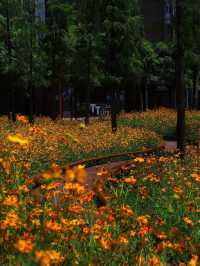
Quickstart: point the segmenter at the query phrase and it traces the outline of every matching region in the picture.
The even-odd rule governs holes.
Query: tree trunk
[[[64,115],[64,104],[63,93],[63,89],[61,81],[59,84],[59,113],[60,119],[62,119]]]
[[[145,85],[144,91],[145,105],[145,110],[146,112],[149,108],[149,99],[148,90],[146,86],[146,83]]]
[[[142,113],[144,110],[144,106],[143,93],[141,89],[139,93],[140,99],[140,103],[141,109],[140,107]]]
[[[195,67],[193,70],[193,107],[194,109],[198,109],[198,105],[199,97],[198,97],[199,95],[197,83],[198,79],[198,71]]]
[[[91,37],[89,36],[88,50],[88,54],[87,71],[87,79],[86,96],[86,111],[85,120],[85,124],[88,125],[90,121],[89,122],[90,118],[90,98],[91,82]]]
[[[30,95],[29,98],[30,96],[29,101],[29,122],[30,124],[34,124],[34,103],[33,94],[33,90],[32,83],[30,83],[29,91]]]
[[[86,103],[85,118],[85,124],[88,125],[90,121],[90,88],[91,87],[87,86],[86,91]]]
[[[15,88],[12,87],[11,90],[11,109],[12,121],[15,122],[16,122],[16,115],[15,100]]]
[[[117,111],[116,96],[116,91],[114,87],[112,90],[112,99],[111,114],[111,119],[112,131],[114,134],[117,130]]]
[[[16,121],[15,100],[15,90],[11,81],[12,79],[9,78],[8,85],[9,83],[8,94],[8,119],[13,121],[14,122]],[[12,47],[11,40],[10,23],[9,6],[9,0],[7,0],[6,5],[6,31],[7,39],[6,37],[8,60],[9,58],[9,67],[11,66],[12,60]],[[10,68],[9,71],[10,73]],[[9,74],[8,76],[10,76]]]
[[[34,109],[33,104],[34,106],[33,91],[33,28],[34,12],[32,3],[30,3],[30,38],[30,44],[29,65],[29,80],[28,84],[29,94],[29,122],[30,124],[34,124]]]
[[[74,89],[71,89],[70,87],[70,116],[71,120],[73,120],[74,114]]]
[[[176,0],[176,50],[177,48],[176,55],[176,79],[177,101],[177,136],[178,148],[179,148],[182,155],[183,156],[184,156],[185,150],[185,96],[184,75],[184,50],[183,35],[184,37],[183,28],[184,10],[183,8],[184,0]]]

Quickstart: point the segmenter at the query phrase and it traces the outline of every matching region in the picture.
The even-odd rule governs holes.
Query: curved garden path
[[[97,179],[97,173],[100,171],[98,170],[104,169],[109,173],[113,174],[116,172],[120,171],[123,167],[127,168],[132,164],[132,160],[128,160],[124,161],[121,160],[116,162],[111,162],[104,164],[99,165],[86,168],[88,178],[87,185],[88,183],[88,187],[93,187],[93,185]],[[163,151],[173,153],[177,151],[177,142],[175,141],[165,141],[164,144]]]

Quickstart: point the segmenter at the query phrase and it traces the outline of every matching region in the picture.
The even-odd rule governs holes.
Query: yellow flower
[[[134,162],[143,163],[145,161],[144,158],[140,157],[136,157],[134,160]]]
[[[24,138],[20,135],[8,135],[7,140],[13,143],[20,144],[18,145],[25,146],[29,144],[27,143],[29,143],[27,139]]]
[[[86,127],[85,123],[81,122],[83,123],[80,123],[79,128],[80,126],[80,130],[81,129],[87,128]]]

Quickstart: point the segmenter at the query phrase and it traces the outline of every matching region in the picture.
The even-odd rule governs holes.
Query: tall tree
[[[5,75],[6,73],[8,88],[8,118],[13,120],[11,121],[16,121],[15,94],[15,86],[14,77],[15,79],[14,71],[15,65],[13,51],[13,46],[12,33],[13,29],[12,27],[13,21],[17,15],[17,11],[18,5],[17,1],[3,0],[0,4],[1,13],[2,13],[4,19],[1,20],[2,28],[2,34],[4,37],[5,41],[4,45],[5,45],[3,50],[1,52],[1,58],[3,59],[4,71]]]
[[[177,135],[178,147],[183,155],[184,155],[185,149],[185,96],[184,75],[184,53],[185,55],[184,45],[184,0],[176,0],[176,80],[177,102]]]
[[[200,57],[200,53],[199,49],[200,41],[200,2],[197,0],[193,0],[192,2],[188,0],[185,0],[185,18],[184,22],[185,32],[184,37],[185,35],[184,42],[185,40],[186,54],[185,53],[186,61],[186,67],[191,71],[192,75],[191,74],[192,86],[192,95],[193,93],[192,106],[193,108],[198,109],[199,107],[199,91]]]
[[[49,93],[53,96],[51,96],[53,108],[52,118],[56,118],[56,108],[55,99],[55,95],[58,94],[59,102],[58,104],[59,108],[59,115],[62,119],[63,115],[64,109],[63,89],[69,82],[71,55],[70,47],[68,45],[71,43],[68,41],[69,29],[73,21],[73,10],[71,6],[65,1],[52,0],[48,2],[47,9],[48,11],[47,26],[46,47],[48,55],[49,68],[49,72],[51,77],[51,87]]]
[[[117,131],[117,125],[118,93],[122,85],[123,80],[129,70],[134,51],[135,51],[134,47],[137,43],[137,40],[135,32],[138,32],[139,19],[138,6],[138,0],[131,1],[115,0],[108,1],[104,0],[102,5],[103,19],[104,38],[105,54],[105,78],[107,82],[107,85],[110,91],[112,100],[111,121],[112,127],[112,131],[115,132]]]
[[[99,33],[99,24],[98,26],[99,13],[100,1],[90,0],[83,0],[78,3],[76,8],[77,12],[77,18],[78,22],[77,26],[76,50],[73,67],[74,65],[78,71],[80,76],[76,80],[83,86],[85,99],[85,123],[88,124],[90,115],[90,106],[91,94],[92,90],[98,82],[98,69],[99,61],[97,45]]]

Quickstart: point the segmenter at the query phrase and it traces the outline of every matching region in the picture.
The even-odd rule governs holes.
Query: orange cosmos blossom
[[[21,115],[17,114],[16,119],[18,121],[24,123],[28,123],[28,118],[27,120],[26,116]]]
[[[77,204],[72,204],[74,205],[70,205],[68,208],[68,211],[74,213],[78,213],[76,214],[83,212],[84,212],[84,208],[81,206]]]
[[[196,255],[192,255],[192,257],[188,265],[189,266],[196,266],[199,264],[197,264],[199,260],[199,257]]]
[[[80,193],[80,194],[85,192],[85,188],[84,186],[79,184],[80,183],[65,183],[64,188],[65,190],[72,191],[76,191],[74,192]]]
[[[195,173],[191,174],[192,177],[195,181],[200,182],[200,175],[196,174],[198,173]]]
[[[9,206],[13,206],[18,207],[19,205],[17,196],[13,195],[9,196],[8,196],[4,199],[3,204],[4,205]]]
[[[64,260],[64,258],[65,257],[61,256],[60,252],[58,252],[54,250],[48,250],[44,251],[36,251],[35,253],[36,261],[40,263],[41,266],[50,266],[52,263],[56,265]]]
[[[167,234],[166,236],[165,232],[156,232],[154,233],[157,238],[161,240],[163,240],[167,239]]]
[[[0,225],[0,229],[5,229],[9,227],[15,228],[16,229],[20,228],[23,224],[16,211],[12,210],[8,212],[6,216],[5,220],[2,221]]]
[[[132,176],[130,176],[130,177],[122,179],[122,182],[132,185],[134,185],[137,181],[137,179]]]
[[[136,219],[140,226],[142,225],[146,225],[150,222],[149,221],[150,216],[149,215],[146,215],[142,216],[137,217],[137,219]]]
[[[87,203],[92,201],[95,195],[96,194],[92,191],[90,192],[89,192],[80,197],[81,202],[86,202],[84,203],[88,202]]]
[[[120,210],[122,213],[123,214],[130,216],[132,216],[134,213],[132,209],[127,205],[123,206],[122,206]]]
[[[18,240],[15,246],[17,250],[21,252],[22,253],[29,253],[33,250],[34,244],[31,239],[23,240],[25,239],[22,239]]]
[[[193,225],[193,221],[189,218],[188,217],[184,217],[183,220],[186,224],[191,225]]]
[[[84,165],[77,165],[79,166],[75,167],[74,172],[75,170],[75,176],[77,181],[81,184],[86,184],[87,178],[87,173]]]
[[[153,256],[149,261],[147,265],[150,266],[164,266],[164,264],[160,262],[161,261],[157,258],[159,257],[156,257],[154,254]]]
[[[75,179],[75,174],[73,170],[73,169],[68,168],[65,173],[65,179],[69,182],[73,182]]]
[[[47,230],[54,231],[56,232],[61,230],[62,228],[62,226],[56,222],[52,221],[48,221],[45,223],[45,227]]]

